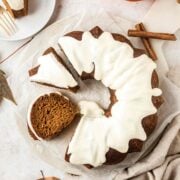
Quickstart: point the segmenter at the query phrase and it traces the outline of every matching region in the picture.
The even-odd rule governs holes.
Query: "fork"
[[[0,8],[0,26],[5,34],[9,36],[10,36],[16,33],[17,31],[17,26],[15,24],[14,20],[8,11],[6,11],[1,5]]]

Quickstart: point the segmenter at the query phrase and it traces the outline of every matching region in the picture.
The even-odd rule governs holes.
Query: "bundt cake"
[[[89,31],[85,32],[79,31],[74,31],[69,33],[64,36],[59,38],[58,43],[77,75],[83,80],[92,79],[99,81],[109,90],[110,96],[110,103],[107,109],[104,109],[96,103],[92,101],[80,101],[78,104],[81,117],[70,143],[65,154],[65,159],[72,164],[81,165],[85,165],[89,168],[93,167],[97,167],[105,164],[109,165],[119,163],[125,158],[128,153],[137,152],[141,151],[144,142],[153,131],[157,123],[157,110],[162,103],[161,91],[159,88],[158,76],[155,70],[157,65],[142,50],[135,48],[127,38],[119,34],[106,32],[102,31],[98,26]],[[49,60],[48,67],[52,67],[50,71],[47,70],[48,77],[44,76],[43,82],[47,83],[48,79],[55,78],[54,82],[48,84],[55,84],[59,82],[61,87],[71,87],[68,80],[66,83],[66,76],[62,76],[64,72],[60,73],[62,77],[61,79],[57,78],[58,73],[50,74],[56,67],[50,64],[54,62]],[[41,121],[37,121],[35,128],[41,125]],[[58,110],[63,113],[64,108],[59,106]],[[47,61],[50,59],[46,57],[43,61]],[[34,104],[34,114],[37,108]],[[71,121],[75,117],[73,112]],[[32,124],[36,121],[31,119]],[[73,86],[78,86],[74,82]],[[33,111],[30,112],[32,117]]]
[[[134,48],[128,39],[126,39],[123,35],[112,33],[102,31],[99,27],[95,27],[89,32],[75,31],[67,34],[63,37],[59,38],[58,42],[61,48],[74,69],[82,80],[87,79],[94,79],[101,82],[109,89],[111,102],[108,109],[103,109],[94,102],[84,101],[79,103],[80,112],[82,116],[66,152],[65,159],[73,164],[83,164],[89,167],[97,167],[103,164],[114,164],[118,163],[124,159],[128,153],[141,151],[143,143],[155,128],[157,121],[157,110],[162,103],[161,90],[157,87],[159,86],[157,73],[155,72],[156,64],[141,50]]]

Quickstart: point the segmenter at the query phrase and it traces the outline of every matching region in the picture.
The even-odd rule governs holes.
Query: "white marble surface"
[[[40,170],[44,171],[45,175],[50,176],[55,176],[59,177],[64,180],[63,174],[58,170],[49,165],[41,160],[30,152],[29,148],[16,127],[10,112],[14,109],[7,109],[6,106],[9,102],[8,101],[4,101],[1,106],[0,111],[0,140],[1,144],[0,149],[0,180],[32,180],[41,177]],[[61,0],[57,0],[56,8],[52,18],[48,24],[55,22],[55,21],[76,13],[81,12],[88,9],[88,2],[92,3],[96,6],[100,6],[105,8],[111,15],[118,15],[130,19],[134,21],[139,21],[146,13],[149,8],[153,2],[153,0],[149,0],[141,2],[135,3],[130,3],[123,0],[116,0],[112,1],[108,0]],[[9,76],[13,71],[13,69],[16,62],[12,61],[18,57],[23,49],[26,45],[21,48],[15,53],[11,57],[10,55],[17,49],[25,43],[31,39],[21,41],[12,43],[8,42],[0,41],[0,62],[4,60],[6,61],[0,64],[0,68],[2,68]],[[7,118],[2,120],[1,116],[1,112],[7,112]],[[11,68],[7,68],[6,63],[12,63]]]

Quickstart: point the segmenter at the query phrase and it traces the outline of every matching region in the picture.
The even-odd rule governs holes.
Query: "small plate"
[[[18,29],[17,33],[12,36],[8,37],[4,37],[0,35],[0,40],[4,40],[11,41],[21,40],[29,37],[35,34],[39,31],[47,24],[53,13],[55,7],[56,1],[57,0],[29,0],[29,11],[27,16],[22,17],[15,20],[16,26],[17,24]],[[0,5],[3,5],[2,0],[0,0]]]

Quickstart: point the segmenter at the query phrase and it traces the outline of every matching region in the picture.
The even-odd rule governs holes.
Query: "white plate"
[[[51,17],[55,8],[56,0],[29,0],[29,11],[28,15],[15,20],[15,22],[18,28],[18,32],[12,36],[8,37],[4,37],[0,35],[0,40],[4,40],[11,41],[21,40],[31,36],[35,34],[43,28],[47,23]],[[2,5],[2,0],[0,0],[0,4]]]

